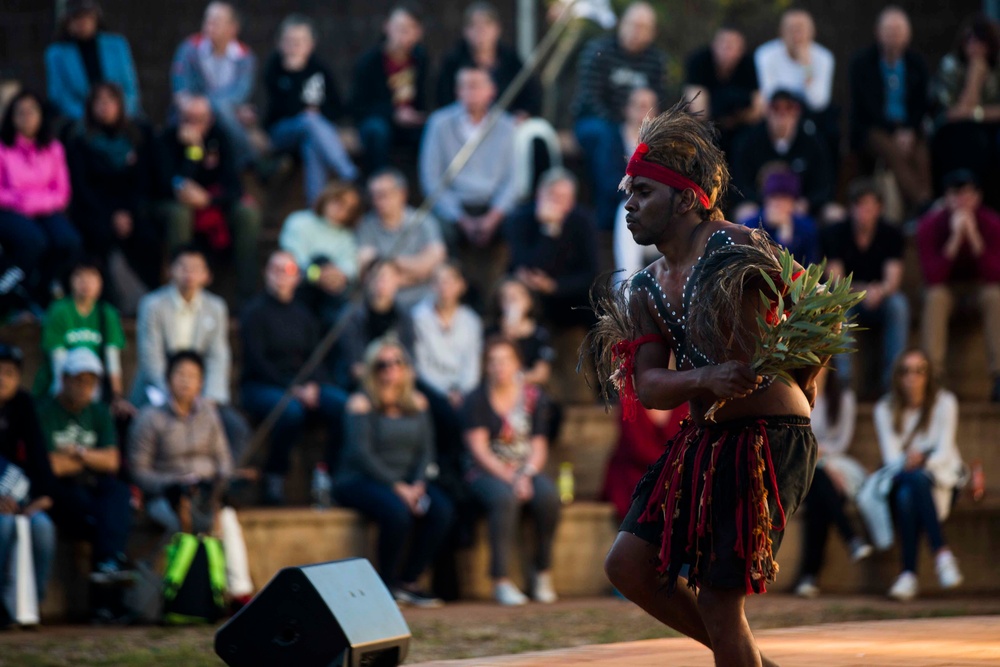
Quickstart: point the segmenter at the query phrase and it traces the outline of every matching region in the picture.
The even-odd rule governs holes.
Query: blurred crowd
[[[0,306],[8,323],[39,319],[43,357],[36,377],[23,378],[24,355],[13,345],[0,346],[0,464],[21,468],[31,490],[0,484],[0,568],[9,557],[13,515],[30,516],[40,597],[51,569],[56,532],[91,542],[94,581],[114,581],[130,568],[125,549],[135,507],[170,534],[186,528],[180,501],[201,486],[253,489],[253,503],[284,506],[293,452],[310,428],[324,431],[334,501],[362,512],[379,526],[378,569],[400,602],[427,606],[441,601],[419,583],[430,566],[469,539],[473,518],[487,516],[495,597],[501,604],[524,604],[529,598],[509,577],[508,547],[517,541],[518,508],[529,505],[537,534],[529,596],[544,603],[556,599],[550,568],[561,495],[544,471],[550,445],[558,435],[560,405],[550,395],[555,333],[589,325],[588,293],[608,254],[622,280],[656,257],[627,234],[618,183],[644,117],[672,105],[665,53],[656,45],[657,13],[647,2],[632,3],[617,19],[606,2],[580,0],[556,57],[497,113],[490,113],[523,66],[502,37],[500,14],[488,1],[466,6],[461,38],[435,68],[427,57],[421,9],[405,3],[392,8],[371,48],[358,56],[346,88],[316,53],[318,30],[309,16],[291,14],[277,27],[275,48],[262,62],[238,36],[248,17],[226,0],[207,4],[201,30],[178,45],[170,66],[171,108],[145,110],[129,44],[94,0],[66,0],[56,39],[45,52],[46,93],[13,79],[0,82]],[[872,44],[850,60],[848,100],[833,97],[835,58],[815,37],[813,18],[801,8],[783,13],[776,37],[752,50],[737,26],[725,25],[686,61],[683,92],[693,110],[717,125],[733,176],[728,218],[765,229],[804,262],[827,258],[830,277],[853,274],[855,287],[868,291],[857,320],[880,338],[878,431],[885,462],[913,472],[889,492],[900,525],[904,562],[895,597],[913,597],[917,535],[926,530],[946,587],[961,579],[929,501],[936,487],[956,486],[955,397],[935,384],[945,366],[950,313],[973,296],[982,312],[995,402],[1000,396],[1000,217],[988,200],[1000,163],[1000,31],[988,18],[972,17],[959,28],[954,48],[934,69],[912,47],[908,14],[892,5],[879,13]],[[842,502],[856,492],[835,469],[853,430],[853,363],[839,358],[826,386],[844,387],[816,407],[832,433],[808,508],[810,529],[800,593],[814,593],[828,523],[836,524],[856,558],[872,550],[843,518]],[[256,195],[290,170],[301,170],[302,190],[261,270],[264,222]],[[905,248],[913,239],[926,292],[919,324],[926,354],[907,350],[912,308],[903,291]],[[660,446],[680,417],[644,414],[621,435]],[[625,454],[611,460],[608,497],[622,507],[641,469]],[[253,426],[267,420],[269,431],[258,467],[244,457]],[[567,78],[576,82],[562,123],[547,84]],[[123,316],[134,319],[136,370],[125,377]],[[324,358],[311,360],[329,328],[340,321],[343,332]],[[208,289],[221,276],[236,287],[224,298]],[[922,460],[907,455],[915,438],[924,442]],[[252,104],[255,89],[263,90],[263,110]],[[939,473],[919,472],[946,457]],[[466,160],[454,175],[448,167],[459,155]],[[412,206],[430,196],[430,210]]]

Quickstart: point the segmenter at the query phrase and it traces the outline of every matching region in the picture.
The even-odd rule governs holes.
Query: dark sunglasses
[[[376,372],[382,372],[390,368],[398,366],[403,366],[404,364],[403,360],[396,358],[398,359],[386,360],[379,360],[375,362],[373,367]]]

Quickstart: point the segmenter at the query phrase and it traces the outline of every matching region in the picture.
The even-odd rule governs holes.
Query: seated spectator
[[[892,172],[910,213],[926,208],[933,198],[929,150],[923,131],[923,122],[927,114],[928,68],[921,55],[910,47],[912,31],[907,13],[897,6],[888,6],[879,15],[876,27],[876,43],[856,53],[850,67],[851,109],[851,146],[875,160],[879,160]]]
[[[168,538],[183,529],[177,511],[181,498],[196,496],[194,489],[203,486],[208,491],[218,484],[225,484],[233,471],[233,461],[220,417],[213,403],[202,397],[206,364],[199,353],[189,350],[181,350],[170,355],[166,365],[166,375],[169,394],[165,404],[145,407],[135,421],[129,436],[128,453],[132,477],[144,494],[146,514],[163,529]],[[214,517],[212,512],[193,512],[191,530],[194,534],[213,532]]]
[[[592,315],[588,308],[590,288],[598,272],[596,231],[589,213],[576,204],[577,186],[575,177],[567,169],[555,168],[543,175],[538,187],[535,201],[516,210],[505,223],[504,235],[510,247],[509,272],[515,275],[535,293],[547,318],[561,326],[588,325]]]
[[[342,505],[356,509],[376,522],[379,528],[378,569],[383,580],[399,603],[419,607],[440,607],[443,603],[420,589],[417,581],[433,560],[449,531],[455,513],[451,500],[428,476],[428,469],[435,465],[434,434],[426,398],[416,389],[414,369],[407,352],[397,342],[376,341],[366,350],[361,390],[349,398],[345,420],[345,449],[334,487],[335,498]]]
[[[358,248],[355,227],[361,212],[361,196],[353,185],[332,181],[320,194],[312,208],[292,213],[285,221],[279,239],[279,246],[292,255],[306,279],[300,287],[298,295],[325,327],[333,326],[349,298],[348,289],[358,278]]]
[[[464,67],[481,68],[490,73],[497,90],[497,95],[501,97],[523,67],[523,62],[515,50],[500,41],[502,30],[499,12],[493,4],[484,0],[476,0],[467,6],[464,13],[462,37],[444,57],[437,80],[437,104],[442,107],[451,104],[456,100],[455,82],[458,71]],[[536,77],[531,76],[509,106],[510,113],[520,117],[538,116],[541,111],[541,87]]]
[[[619,201],[614,228],[614,259],[617,272],[614,277],[615,282],[619,283],[648,265],[661,255],[654,246],[642,246],[636,243],[626,224],[626,211]],[[637,145],[639,130],[644,119],[648,117],[655,117],[658,113],[658,103],[655,92],[648,88],[636,88],[629,95],[621,128],[623,155],[632,153]]]
[[[431,113],[422,142],[419,164],[421,182],[425,195],[439,194],[434,211],[441,222],[450,246],[457,245],[459,239],[478,247],[488,246],[495,238],[502,220],[515,204],[512,143],[515,129],[513,118],[505,113],[485,136],[466,164],[448,184],[442,183],[445,173],[454,158],[466,143],[476,136],[496,96],[496,87],[487,71],[479,68],[464,67],[456,75],[458,102]]]
[[[365,350],[375,339],[392,338],[399,342],[410,355],[414,354],[415,342],[414,323],[409,311],[399,303],[398,296],[403,274],[394,261],[379,261],[370,269],[363,300],[353,306],[347,316],[347,323],[339,341],[334,365],[338,385],[353,388],[361,378],[364,371],[363,359]]]
[[[152,187],[152,147],[149,135],[126,117],[122,90],[113,84],[96,83],[88,97],[83,121],[76,129],[67,147],[68,160],[73,190],[71,210],[74,223],[82,234],[84,250],[107,266],[113,253],[121,252],[130,267],[148,289],[159,285],[161,277],[161,255],[159,234],[149,216],[147,203]],[[110,291],[117,296],[119,292],[112,283]]]
[[[501,605],[518,606],[529,600],[509,578],[508,553],[517,540],[520,509],[523,504],[529,505],[534,516],[536,534],[532,596],[537,602],[550,603],[558,599],[553,588],[551,571],[552,546],[560,511],[559,495],[553,482],[542,473],[548,454],[548,399],[537,386],[525,383],[520,375],[522,365],[516,344],[511,341],[498,337],[485,342],[485,371],[483,385],[467,398],[465,409],[466,428],[465,437],[471,460],[467,478],[472,494],[488,513],[491,557],[490,575],[494,583],[494,596]]]
[[[465,396],[478,386],[481,380],[481,363],[483,336],[481,319],[473,310],[460,302],[466,290],[466,284],[458,264],[452,261],[441,264],[435,272],[434,296],[416,305],[412,314],[415,337],[415,368],[417,377],[441,395],[447,396],[456,409],[462,405]]]
[[[945,177],[945,207],[928,213],[919,223],[917,231],[917,244],[922,272],[926,286],[922,326],[923,345],[934,369],[943,369],[947,350],[948,324],[955,301],[954,288],[962,283],[972,283],[977,287],[979,303],[983,318],[988,355],[989,370],[993,378],[992,402],[1000,402],[1000,213],[984,205],[982,192],[976,174],[967,170],[958,170]]]
[[[745,36],[734,26],[725,24],[716,31],[710,44],[697,50],[690,55],[686,64],[683,97],[691,100],[690,111],[703,114],[703,118],[715,123],[720,132],[719,146],[727,155],[731,154],[734,139],[739,132],[756,124],[762,119],[764,107],[752,54],[747,51]]]
[[[778,90],[786,90],[805,102],[806,117],[815,122],[820,137],[824,140],[832,161],[836,163],[838,155],[840,132],[838,124],[838,110],[832,104],[835,60],[831,50],[815,42],[815,24],[809,12],[803,9],[793,8],[785,11],[780,22],[779,37],[764,43],[755,50],[754,58],[762,99],[771,99]]]
[[[0,123],[0,245],[8,251],[28,277],[33,296],[44,306],[57,292],[55,282],[62,280],[81,255],[81,239],[77,231],[64,214],[70,200],[70,180],[63,145],[52,136],[51,124],[40,97],[28,91],[22,91],[10,102]]]
[[[375,173],[368,181],[368,189],[373,209],[362,218],[357,231],[358,260],[363,270],[367,270],[373,262],[391,260],[399,270],[401,283],[398,299],[403,308],[408,310],[431,294],[434,271],[447,256],[441,233],[440,223],[429,213],[419,220],[415,210],[407,206],[408,186],[405,176],[398,170],[390,168]]]
[[[516,277],[507,277],[497,288],[497,324],[487,332],[487,336],[499,335],[513,342],[517,345],[523,368],[522,372],[524,381],[544,388],[548,385],[556,352],[552,346],[551,335],[545,327],[539,324],[539,308],[532,292],[528,286]]]
[[[821,237],[823,255],[828,259],[828,272],[831,279],[853,275],[852,287],[857,291],[866,291],[865,300],[853,309],[859,323],[864,328],[881,328],[883,346],[880,379],[883,391],[887,391],[891,383],[891,374],[894,361],[906,346],[910,321],[908,301],[902,291],[904,239],[899,229],[888,224],[881,217],[882,204],[880,192],[873,180],[861,179],[852,183],[849,193],[850,207],[850,220],[826,227]],[[852,354],[836,356],[835,361],[841,384],[849,388],[853,385]]]
[[[811,217],[796,212],[796,202],[800,195],[799,179],[797,175],[791,172],[775,172],[766,177],[762,191],[763,205],[759,214],[741,221],[746,227],[763,229],[780,245],[788,250],[803,266],[819,261],[819,242],[817,225]]]
[[[36,592],[39,603],[44,599],[56,548],[55,529],[47,512],[52,508],[54,479],[47,454],[47,449],[32,398],[21,386],[24,357],[19,348],[0,342],[0,573],[0,629],[6,629],[13,621],[16,608],[16,582],[7,574],[12,572],[16,541],[15,517],[19,515],[29,518]]]
[[[271,429],[269,453],[264,468],[264,503],[274,505],[285,504],[284,479],[289,470],[291,449],[300,442],[306,418],[312,416],[319,417],[326,424],[330,452],[339,450],[343,411],[347,396],[343,391],[328,383],[325,365],[319,364],[301,384],[291,384],[320,341],[320,332],[316,321],[304,306],[293,300],[300,278],[298,267],[290,254],[280,250],[272,253],[267,264],[265,279],[265,292],[254,299],[245,309],[240,327],[243,355],[243,372],[241,380],[242,405],[256,420],[262,420],[273,410],[287,390],[293,396]]]
[[[134,415],[134,408],[124,396],[121,357],[126,341],[118,312],[114,307],[102,299],[103,280],[100,268],[92,262],[84,261],[75,266],[70,277],[70,295],[51,304],[45,316],[41,338],[41,347],[45,354],[34,384],[34,392],[37,397],[48,395],[54,396],[60,393],[64,367],[70,352],[78,348],[87,348],[103,361],[107,381],[99,390],[98,397],[109,405],[113,415],[120,419]]]
[[[795,591],[799,597],[812,598],[819,595],[818,578],[823,566],[825,549],[830,525],[835,526],[840,534],[853,562],[859,562],[873,553],[872,546],[859,536],[845,512],[845,504],[855,496],[867,473],[857,461],[846,454],[853,440],[857,414],[857,402],[853,390],[842,385],[837,374],[824,367],[817,376],[817,394],[811,417],[812,428],[819,447],[819,458],[810,488],[804,502],[803,558]]]
[[[171,84],[174,104],[182,115],[190,98],[208,98],[212,111],[231,147],[236,170],[241,171],[257,156],[257,151],[249,129],[258,123],[250,102],[256,75],[256,59],[248,46],[239,40],[241,19],[233,3],[225,0],[213,0],[205,9],[201,31],[182,42],[175,53],[171,69]]]
[[[212,276],[205,255],[194,246],[183,246],[176,251],[171,264],[171,282],[144,297],[140,302],[136,326],[137,366],[131,397],[135,406],[163,406],[168,402],[169,390],[167,363],[172,354],[187,350],[198,353],[203,367],[201,385],[205,400],[212,402],[221,417],[234,458],[239,456],[249,439],[250,429],[244,417],[231,403],[231,354],[229,338],[229,313],[225,300],[205,290]]]
[[[58,395],[40,398],[37,407],[54,478],[51,516],[62,534],[91,542],[93,570],[91,578],[95,583],[111,583],[130,578],[124,570],[126,544],[131,525],[131,494],[127,485],[118,478],[121,458],[111,414],[106,403],[94,400],[104,369],[98,356],[89,348],[79,347],[69,351],[62,367],[62,384]]]
[[[258,273],[257,246],[261,223],[259,209],[249,200],[242,200],[243,194],[234,156],[226,135],[216,123],[208,99],[201,97],[190,97],[183,107],[178,125],[166,128],[161,137],[160,173],[165,177],[161,187],[169,199],[162,205],[168,245],[171,252],[191,242],[195,235],[203,238],[211,252],[220,253],[232,248],[236,267],[239,298],[244,299],[254,291]]]
[[[427,116],[427,96],[428,56],[422,43],[423,33],[422,17],[415,6],[404,4],[393,7],[383,27],[384,39],[377,45],[360,56],[355,66],[351,98],[352,113],[357,124],[363,147],[367,174],[389,166],[392,148],[401,146],[417,150],[421,132]]]
[[[141,115],[140,98],[136,70],[129,44],[124,36],[104,31],[102,9],[96,0],[68,0],[63,6],[56,39],[45,51],[45,64],[48,98],[59,114],[71,121],[83,119],[87,114],[87,101],[96,85],[101,83],[117,85],[122,92],[124,115],[131,119]]]
[[[902,571],[889,590],[889,597],[904,601],[914,598],[919,591],[916,573],[919,535],[925,533],[935,559],[936,571],[942,588],[949,589],[959,586],[963,580],[957,561],[946,543],[941,528],[941,522],[947,518],[963,466],[956,442],[958,403],[953,393],[938,388],[930,360],[921,350],[913,349],[905,352],[898,358],[894,370],[892,391],[875,404],[874,418],[883,465],[897,468],[891,491],[891,500],[901,541],[900,550]]]
[[[661,410],[642,409],[636,411],[635,419],[626,419],[622,411],[618,410],[619,434],[617,445],[607,464],[601,500],[614,504],[619,521],[624,520],[630,508],[634,489],[648,470],[662,455],[665,447],[680,430],[681,416],[687,409]]]
[[[981,14],[966,20],[960,28],[954,49],[942,58],[938,71],[931,85],[931,99],[936,108],[935,133],[932,143],[932,163],[935,174],[935,185],[942,188],[944,176],[958,169],[971,169],[981,182],[997,168],[1000,161],[997,144],[1000,133],[1000,30],[992,20]]]
[[[299,14],[287,16],[280,26],[277,51],[271,55],[265,67],[264,80],[268,103],[265,124],[275,151],[295,151],[301,156],[304,172],[306,204],[312,205],[331,177],[352,182],[358,173],[341,141],[334,122],[341,113],[341,105],[335,79],[329,69],[315,55],[316,29],[311,19]]]
[[[627,155],[619,153],[621,143],[619,127],[623,120],[623,104],[634,88],[650,88],[660,100],[664,99],[665,54],[653,44],[656,34],[656,12],[647,2],[633,2],[626,10],[618,25],[617,34],[594,38],[582,50],[578,66],[578,91],[573,106],[575,121],[574,132],[584,155],[593,194],[596,222],[599,229],[608,231],[612,228],[619,199],[618,186]]]
[[[740,219],[754,215],[761,200],[761,188],[766,174],[777,169],[794,172],[800,179],[802,195],[796,206],[799,211],[820,215],[824,206],[833,200],[835,181],[828,152],[823,142],[802,121],[802,106],[798,98],[788,91],[778,90],[770,99],[763,122],[743,133],[736,143],[732,158],[732,190],[735,204],[743,203],[733,217]]]

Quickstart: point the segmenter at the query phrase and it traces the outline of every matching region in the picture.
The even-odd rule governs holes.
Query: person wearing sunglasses
[[[955,395],[937,385],[928,355],[920,349],[909,349],[897,357],[892,376],[892,390],[875,404],[874,418],[883,464],[900,468],[893,480],[890,498],[901,540],[902,571],[888,592],[889,597],[903,601],[913,599],[919,591],[916,572],[919,534],[925,533],[934,556],[937,575],[943,589],[958,587],[963,579],[956,559],[945,540],[940,523],[948,516],[956,487],[960,484],[963,464],[956,442],[958,404]]]
[[[356,509],[379,525],[378,570],[399,603],[424,608],[442,606],[442,601],[420,590],[417,580],[433,560],[449,531],[454,513],[452,502],[431,478],[436,468],[433,426],[426,397],[416,389],[413,364],[405,348],[392,338],[381,338],[370,344],[365,353],[361,389],[349,399],[346,410],[344,434],[345,448],[333,490],[339,504]]]

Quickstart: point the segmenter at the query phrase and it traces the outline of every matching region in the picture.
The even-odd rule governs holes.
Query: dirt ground
[[[558,648],[676,636],[631,604],[615,598],[565,600],[550,606],[533,605],[511,609],[485,603],[457,603],[437,610],[404,610],[413,638],[407,663],[507,654]],[[17,630],[0,633],[0,665],[24,667],[120,665],[126,667],[152,665],[202,666],[222,664],[212,651],[213,628],[94,628],[86,626],[45,626],[36,631]],[[933,618],[975,615],[1000,615],[1000,597],[958,596],[922,599],[906,605],[875,597],[823,597],[812,601],[776,594],[748,600],[748,615],[754,630],[846,621],[880,620],[898,618]]]

